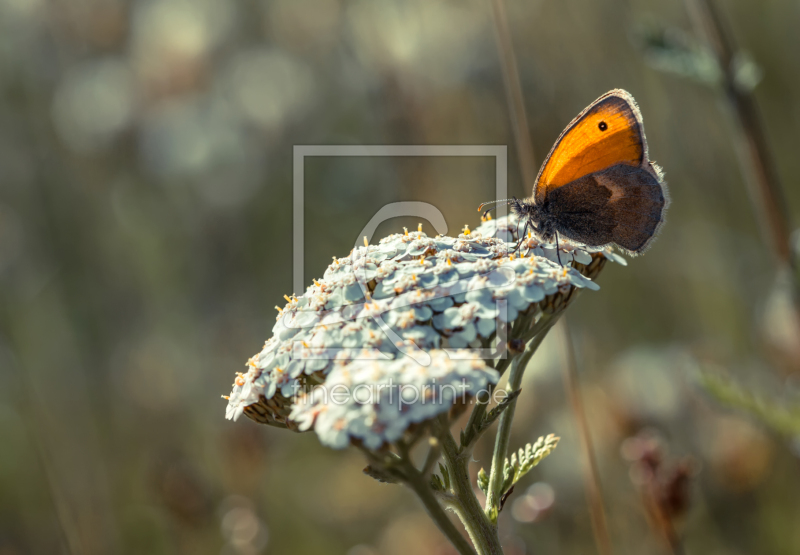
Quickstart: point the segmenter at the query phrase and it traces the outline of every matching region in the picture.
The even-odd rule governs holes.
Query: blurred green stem
[[[727,29],[713,0],[684,0],[696,31],[708,44],[714,53],[722,73],[725,92],[738,126],[737,146],[742,154],[738,159],[745,161],[744,174],[755,216],[765,241],[774,252],[782,270],[787,268],[793,275],[793,298],[798,325],[800,322],[800,262],[791,244],[792,227],[776,164],[767,140],[762,118],[755,99],[750,89],[741,86],[737,79],[737,69],[736,62],[739,51],[731,32]]]
[[[442,415],[433,422],[433,432],[439,439],[447,466],[449,471],[452,490],[458,502],[454,508],[465,527],[479,555],[503,555],[496,526],[486,516],[477,499],[469,475],[468,466],[471,455],[459,449],[450,431],[449,422],[446,415]]]
[[[507,453],[516,402],[513,402],[500,417],[499,425],[494,448],[485,513],[492,522],[496,522],[500,507],[500,500],[505,460]],[[527,365],[548,332],[558,319],[559,313],[552,314],[544,313],[536,325],[539,331],[528,345],[522,355],[514,358],[512,362],[507,386],[508,394],[520,389],[523,374]]]
[[[495,368],[501,377],[519,355],[509,348],[512,342],[520,341],[524,344],[532,338],[547,325],[547,319],[540,317],[539,322],[535,320],[537,311],[532,309],[528,314],[523,314],[514,325],[504,352],[507,358],[493,359],[485,359],[486,365]],[[475,431],[481,423],[491,400],[494,389],[492,385],[485,400],[478,399],[465,428],[467,442],[461,445],[461,449],[471,452],[480,436]]]
[[[497,44],[506,92],[510,118],[514,133],[524,190],[528,191],[532,189],[536,176],[536,167],[519,74],[510,31],[508,24],[508,19],[504,0],[491,0],[493,19]]]
[[[476,432],[483,420],[488,406],[491,401],[494,386],[490,386],[485,399],[480,399],[476,398],[476,404],[465,427],[466,436],[462,436],[462,441],[466,438],[466,442],[462,443],[461,450],[470,454],[480,436],[480,432]],[[493,359],[485,360],[487,366],[494,367],[502,377],[505,370],[511,363],[513,359],[513,355],[497,361]]]
[[[600,555],[610,555],[612,551],[599,476],[599,473],[591,439],[591,435],[585,409],[578,382],[577,365],[574,342],[565,318],[560,327],[564,356],[563,370],[565,387],[576,423],[580,438],[581,449],[583,456],[583,480],[588,503],[595,542]]]

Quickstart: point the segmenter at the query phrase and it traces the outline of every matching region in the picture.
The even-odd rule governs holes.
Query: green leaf
[[[509,496],[513,493],[514,489],[515,486],[512,485],[509,490],[504,493],[500,500],[499,512],[500,511],[502,511],[505,505],[505,503]]]
[[[800,435],[800,405],[793,405],[783,400],[772,398],[758,391],[739,383],[732,378],[709,371],[703,370],[698,377],[701,386],[721,403],[733,408],[747,412],[777,432],[788,437],[795,437]]]
[[[647,63],[652,67],[660,71],[679,75],[707,85],[715,85],[721,83],[723,76],[723,72],[713,52],[694,38],[675,27],[664,27],[656,23],[646,23],[638,26],[632,36],[639,47]],[[758,77],[749,66],[745,72],[746,77],[743,81],[751,82]]]
[[[447,491],[439,475],[433,474],[431,476],[431,488],[436,491],[440,491],[442,492]]]
[[[521,393],[522,389],[519,389],[508,394],[506,398],[490,411],[485,416],[479,427],[479,433],[481,433],[493,424]]]
[[[486,495],[488,495],[489,481],[489,477],[483,468],[481,468],[478,473],[477,478],[477,484],[481,491]]]
[[[373,478],[380,482],[385,483],[398,483],[398,480],[390,474],[382,470],[369,465],[362,470],[364,474]]]
[[[526,444],[524,448],[520,448],[517,453],[512,453],[511,457],[506,459],[504,465],[503,473],[504,478],[501,490],[501,497],[508,494],[515,484],[526,474],[537,465],[554,450],[561,438],[550,434],[548,436],[539,438],[534,444]]]
[[[442,477],[443,483],[445,490],[450,490],[450,479],[449,472],[446,466],[439,462],[439,466]]]
[[[521,393],[520,389],[509,394],[495,407],[487,413],[478,421],[466,429],[461,431],[460,438],[460,445],[462,450],[475,441],[478,436],[488,429]]]

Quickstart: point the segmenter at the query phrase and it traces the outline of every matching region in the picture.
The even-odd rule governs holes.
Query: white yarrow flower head
[[[334,258],[322,278],[314,281],[301,296],[286,296],[286,306],[279,308],[273,335],[247,364],[247,372],[237,374],[225,416],[236,421],[243,413],[255,421],[296,431],[315,430],[323,444],[338,448],[356,442],[372,450],[397,440],[426,421],[467,401],[498,380],[498,373],[491,367],[493,359],[507,350],[518,353],[524,346],[506,332],[534,326],[538,317],[564,310],[579,289],[600,289],[593,280],[608,259],[625,265],[625,260],[607,249],[590,248],[567,240],[559,240],[558,248],[533,236],[519,238],[519,220],[515,215],[483,222],[476,230],[464,229],[458,237],[430,237],[421,231],[389,235],[376,244],[355,248],[346,258]]]
[[[466,405],[470,399],[480,394],[490,395],[489,386],[497,382],[499,374],[475,354],[455,351],[432,350],[430,365],[423,366],[406,356],[384,361],[356,360],[351,362],[335,364],[323,385],[299,396],[296,400],[289,417],[302,430],[314,429],[325,446],[341,448],[357,441],[368,449],[376,450],[388,443],[393,443],[400,439],[406,431],[450,409],[457,404]]]

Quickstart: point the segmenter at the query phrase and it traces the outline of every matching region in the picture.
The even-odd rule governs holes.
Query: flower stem
[[[476,399],[476,405],[472,412],[464,429],[466,433],[466,444],[462,443],[461,448],[462,450],[472,449],[478,438],[476,431],[483,419],[488,405],[491,398],[490,392],[494,390],[490,388],[484,403],[481,399]]]
[[[476,555],[470,544],[449,518],[430,486],[427,471],[421,472],[412,464],[407,447],[400,444],[404,483],[417,494],[431,518],[456,549],[460,555]],[[438,445],[431,448],[438,452]]]
[[[476,555],[468,541],[456,527],[447,515],[444,509],[436,498],[430,486],[424,481],[419,473],[415,471],[409,474],[407,484],[410,488],[414,490],[422,502],[431,518],[456,549],[460,555]]]
[[[435,437],[431,437],[429,441],[430,447],[426,460],[421,471],[422,476],[425,481],[427,481],[436,463],[441,457],[441,447],[438,441]]]
[[[500,509],[500,499],[503,480],[503,470],[509,442],[516,402],[514,402],[501,414],[493,454],[489,485],[485,509],[485,513],[492,522],[496,522]],[[552,314],[544,313],[537,325],[541,329],[528,345],[522,355],[514,358],[509,375],[507,388],[510,394],[520,389],[523,374],[528,363],[549,331],[557,320],[560,313]]]
[[[444,414],[435,420],[433,429],[441,444],[445,460],[449,471],[451,486],[458,503],[454,508],[465,527],[479,555],[503,555],[500,543],[496,525],[488,520],[475,495],[468,471],[469,455],[460,451],[450,432],[449,422]]]

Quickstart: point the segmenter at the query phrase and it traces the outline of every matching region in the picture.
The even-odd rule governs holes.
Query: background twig
[[[790,239],[792,228],[783,191],[774,159],[766,137],[762,117],[750,88],[742,86],[737,79],[737,57],[741,52],[725,24],[713,0],[684,0],[697,34],[704,40],[715,54],[723,79],[724,90],[739,127],[738,147],[742,155],[738,157],[744,165],[743,169],[755,215],[765,241],[774,253],[781,267],[790,270],[793,276],[793,297],[797,319],[800,324],[800,270]]]
[[[491,0],[495,35],[499,52],[507,98],[508,107],[516,144],[524,190],[526,194],[531,191],[536,177],[536,164],[527,119],[519,73],[508,23],[504,0]]]
[[[563,366],[565,387],[576,422],[584,461],[584,482],[594,535],[597,548],[600,555],[610,555],[612,552],[598,470],[593,448],[584,405],[579,389],[575,349],[566,319],[561,322],[560,334],[564,353],[564,362]]]

